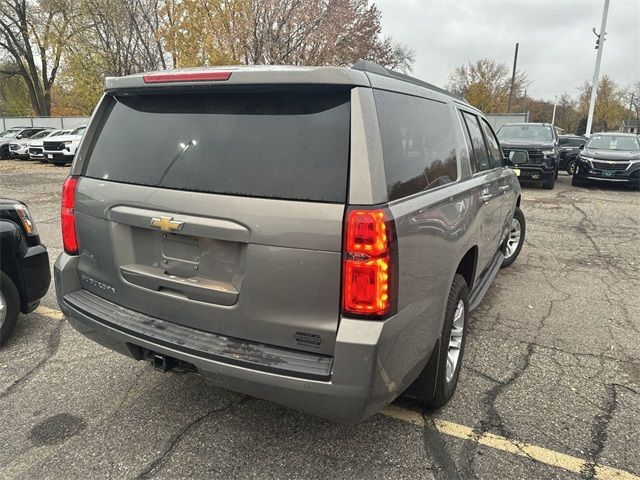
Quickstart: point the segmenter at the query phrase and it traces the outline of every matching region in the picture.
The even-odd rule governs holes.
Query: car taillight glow
[[[229,71],[209,71],[205,72],[188,72],[166,73],[157,73],[145,75],[143,77],[144,83],[165,83],[186,82],[209,81],[225,81],[229,79],[232,73]]]
[[[77,177],[69,176],[64,183],[62,192],[61,207],[61,225],[64,251],[68,254],[74,255],[78,254],[79,247],[76,229],[75,206],[75,198],[77,182]]]
[[[342,307],[344,313],[380,318],[389,313],[391,305],[390,292],[390,266],[391,258],[388,223],[384,210],[352,210],[347,213],[343,265]]]

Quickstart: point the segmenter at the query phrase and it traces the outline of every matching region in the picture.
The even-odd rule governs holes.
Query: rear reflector
[[[75,198],[77,182],[77,177],[69,176],[64,183],[62,192],[61,209],[61,226],[64,251],[68,254],[77,255],[79,250],[78,238],[77,237],[75,217]]]
[[[157,73],[144,75],[143,78],[144,83],[164,83],[187,82],[210,81],[225,81],[229,79],[232,73],[229,71],[210,71],[206,72],[191,72],[169,73]]]
[[[384,318],[390,314],[395,294],[389,286],[395,281],[393,277],[391,243],[393,239],[392,222],[383,210],[352,210],[347,213],[343,265],[343,275],[342,298],[343,313],[371,318]]]

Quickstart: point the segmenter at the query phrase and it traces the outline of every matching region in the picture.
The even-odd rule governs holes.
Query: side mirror
[[[584,149],[585,144],[583,144],[579,146],[579,149],[582,150]]]
[[[23,137],[23,135],[22,134],[18,134],[16,137],[16,139],[22,139]]]

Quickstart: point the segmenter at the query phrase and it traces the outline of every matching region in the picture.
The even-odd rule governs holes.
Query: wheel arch
[[[455,273],[461,275],[465,280],[467,284],[469,290],[471,290],[473,286],[475,279],[477,265],[478,253],[478,247],[474,245],[467,251],[458,264]]]

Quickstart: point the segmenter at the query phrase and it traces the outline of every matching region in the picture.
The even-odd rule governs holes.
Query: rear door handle
[[[489,191],[490,190],[486,189],[482,191],[480,197],[483,202],[486,203],[493,197],[493,194],[489,193]]]
[[[508,185],[504,185],[499,187],[500,190],[505,192],[511,189],[511,186]]]

